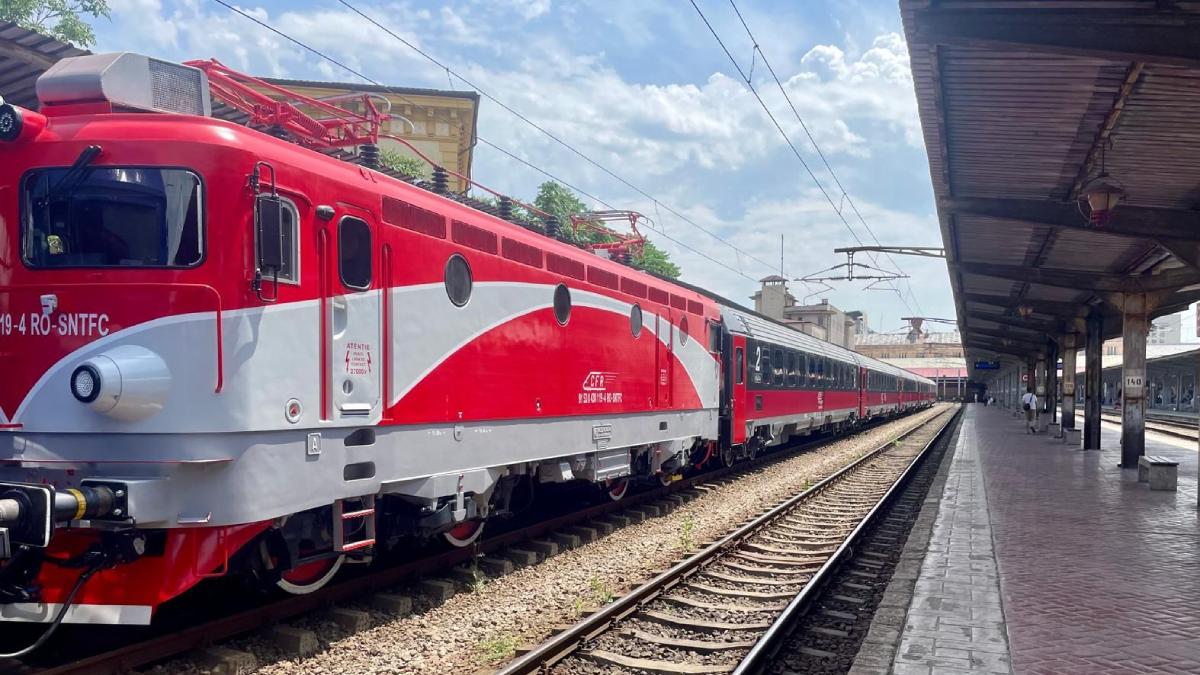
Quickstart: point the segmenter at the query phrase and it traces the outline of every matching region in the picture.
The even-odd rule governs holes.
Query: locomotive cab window
[[[198,265],[204,257],[202,197],[202,186],[198,175],[186,170],[143,167],[80,167],[33,170],[24,176],[22,202],[22,257],[30,268],[129,267],[148,268],[180,268]]]
[[[344,216],[338,225],[338,248],[339,272],[342,282],[346,287],[358,290],[366,290],[370,287],[372,275],[372,238],[369,226],[364,220],[350,216]]]
[[[744,381],[744,353],[743,348],[739,347],[735,349],[735,358],[734,356],[735,363],[736,383],[741,385]]]

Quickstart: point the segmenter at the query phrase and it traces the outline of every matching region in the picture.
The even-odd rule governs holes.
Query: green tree
[[[568,188],[555,181],[548,181],[541,184],[534,202],[534,206],[555,216],[562,225],[565,235],[576,243],[582,245],[611,241],[612,237],[604,233],[603,228],[589,227],[584,223],[572,231],[571,216],[588,212],[585,204]],[[670,261],[668,254],[647,240],[642,253],[634,256],[632,262],[635,267],[669,278],[678,278],[681,272],[680,268]]]
[[[382,165],[390,169],[415,178],[429,178],[429,168],[427,163],[419,158],[406,155],[394,149],[381,148],[379,159]]]
[[[0,0],[0,22],[12,22],[26,29],[39,32],[83,48],[89,48],[95,45],[95,35],[91,27],[82,16],[89,15],[93,18],[110,18],[107,0]]]
[[[644,248],[640,255],[635,255],[632,261],[635,267],[666,277],[674,279],[678,278],[682,272],[679,266],[671,262],[668,254],[659,248],[651,241],[646,241]]]

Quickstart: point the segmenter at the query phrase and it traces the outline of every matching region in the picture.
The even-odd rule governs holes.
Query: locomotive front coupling
[[[118,486],[98,484],[60,490],[48,485],[13,483],[0,483],[0,559],[11,557],[13,546],[44,548],[49,545],[55,524],[92,518],[121,517],[126,493]]]

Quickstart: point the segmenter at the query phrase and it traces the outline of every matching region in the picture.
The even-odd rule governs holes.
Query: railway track
[[[1189,440],[1197,441],[1197,426],[1195,422],[1178,421],[1159,417],[1146,416],[1145,429],[1166,435]],[[1101,416],[1103,421],[1118,425],[1121,425],[1121,417],[1119,412],[1112,412],[1104,411]]]
[[[193,625],[173,627],[168,630],[149,629],[150,634],[131,642],[85,653],[59,653],[60,657],[51,663],[0,662],[0,671],[17,675],[61,675],[122,673],[251,632],[262,627],[389,589],[404,581],[425,575],[436,575],[478,557],[494,553],[578,524],[661,500],[666,497],[724,480],[822,446],[841,437],[822,436],[749,461],[704,472],[663,487],[657,487],[628,495],[620,502],[608,502],[548,519],[483,539],[474,547],[447,551],[376,571],[360,573],[308,595],[292,596],[203,620]],[[878,425],[873,423],[859,430],[864,432]]]
[[[685,675],[750,671],[767,661],[773,645],[793,617],[804,612],[873,519],[956,418],[957,410],[950,410],[867,454],[819,483],[777,505],[507,665],[499,675],[622,673],[678,673]]]

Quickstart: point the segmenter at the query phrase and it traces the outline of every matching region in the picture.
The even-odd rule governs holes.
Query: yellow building
[[[328,99],[340,106],[352,105],[336,99],[347,94],[373,94],[389,101],[392,118],[385,123],[384,132],[404,139],[448,170],[470,177],[474,144],[476,140],[477,116],[479,97],[477,92],[377,86],[373,85],[270,78],[262,78],[268,82],[315,99]],[[380,148],[415,157],[414,153],[402,144],[390,139],[380,139]],[[451,191],[463,191],[467,187],[461,180],[451,177],[449,184]]]

